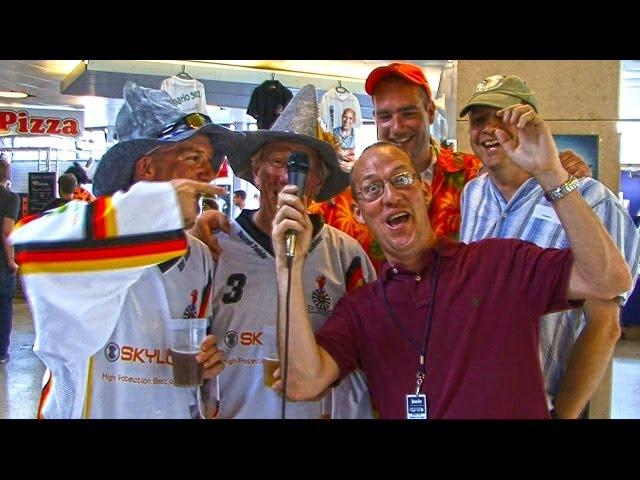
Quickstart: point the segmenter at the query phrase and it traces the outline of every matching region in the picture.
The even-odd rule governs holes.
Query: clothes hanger
[[[182,79],[193,80],[193,77],[192,77],[186,72],[185,65],[182,65],[182,70],[176,75],[177,77]]]
[[[277,82],[275,79],[275,73],[273,72],[271,72],[271,80],[267,80],[264,82],[269,89],[271,90],[275,90],[277,87]]]
[[[349,90],[342,86],[342,84],[340,80],[338,82],[338,86],[335,88],[336,92],[341,93],[348,93],[349,91]]]

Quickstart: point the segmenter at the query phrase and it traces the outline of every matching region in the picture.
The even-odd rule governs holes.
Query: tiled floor
[[[14,304],[14,322],[10,352],[12,358],[6,365],[0,365],[0,419],[30,419],[35,418],[44,368],[42,364],[32,351],[34,336],[33,328],[27,304],[23,301],[17,300]],[[612,409],[611,419],[640,419],[640,340],[621,340],[616,348],[613,365]]]
[[[620,341],[617,346],[613,364],[613,388],[612,409],[611,418],[618,419],[640,419],[640,334],[638,334],[639,327],[634,327],[636,335],[626,335],[636,339]]]
[[[14,320],[9,353],[11,357],[8,363],[0,366],[0,418],[23,419],[35,418],[40,393],[42,376],[45,369],[42,363],[32,351],[34,338],[34,333],[28,306],[24,301],[16,300],[14,304]]]

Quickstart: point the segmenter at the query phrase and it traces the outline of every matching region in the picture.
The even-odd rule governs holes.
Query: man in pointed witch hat
[[[34,350],[48,368],[38,412],[38,418],[202,418],[205,409],[197,388],[174,388],[163,321],[168,318],[206,317],[209,313],[213,264],[209,251],[202,243],[184,233],[183,229],[194,222],[198,195],[221,194],[224,190],[211,184],[229,142],[242,140],[244,135],[210,123],[208,116],[185,113],[172,107],[165,93],[129,84],[125,86],[125,103],[116,122],[119,140],[102,158],[94,176],[94,191],[99,197],[92,203],[71,200],[63,209],[53,210],[15,230],[11,237],[34,319],[36,336]],[[205,379],[214,377],[224,368],[222,352],[215,347],[216,339],[210,335],[204,340],[196,360],[203,365]]]
[[[336,153],[331,144],[318,139],[318,107],[315,87],[307,84],[292,99],[271,129],[245,132],[248,138],[227,153],[229,162],[235,174],[255,185],[260,191],[260,207],[256,210],[245,209],[231,224],[231,233],[216,235],[222,251],[217,264],[214,280],[213,303],[214,319],[212,333],[225,342],[220,347],[225,350],[227,367],[218,378],[222,400],[219,414],[220,418],[280,418],[282,397],[264,385],[260,362],[270,348],[276,348],[274,336],[264,333],[275,330],[277,311],[277,291],[275,263],[271,238],[272,225],[277,209],[277,195],[287,183],[287,162],[292,153],[305,153],[309,159],[309,172],[304,195],[306,199],[326,200],[348,186],[348,175],[341,171]],[[354,239],[334,228],[323,224],[319,217],[313,216],[313,244],[306,261],[304,296],[314,328],[319,328],[346,291],[359,284],[375,279],[374,269],[365,252]],[[367,385],[360,372],[353,372],[338,385],[323,392],[321,400],[289,403],[286,409],[286,418],[373,418]]]

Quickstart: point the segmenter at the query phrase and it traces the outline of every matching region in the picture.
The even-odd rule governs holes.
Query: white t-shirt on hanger
[[[334,88],[323,95],[320,104],[320,115],[322,120],[326,126],[328,131],[332,132],[334,128],[342,126],[342,114],[346,108],[350,108],[355,111],[356,117],[354,124],[354,128],[359,128],[362,124],[361,111],[359,102],[356,96],[348,91],[340,93]]]
[[[193,113],[198,112],[207,115],[207,106],[204,85],[196,79],[187,79],[173,76],[164,80],[161,85],[161,90],[166,91],[176,102],[176,106],[186,113]]]

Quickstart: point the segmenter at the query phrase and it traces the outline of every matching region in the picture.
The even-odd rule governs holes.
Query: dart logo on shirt
[[[326,280],[326,276],[322,275],[316,278],[318,288],[313,291],[311,297],[314,305],[308,305],[308,313],[318,313],[329,316],[332,303],[331,298],[325,288]]]
[[[187,306],[183,314],[183,318],[197,318],[197,306],[198,292],[195,288],[191,293],[191,304]]]

